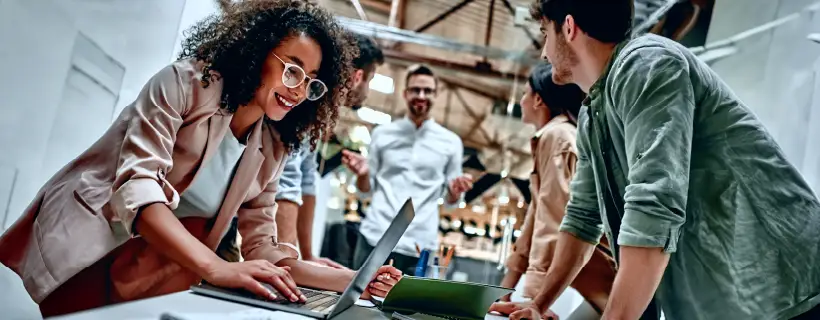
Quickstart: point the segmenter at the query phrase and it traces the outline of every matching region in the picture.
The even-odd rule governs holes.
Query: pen
[[[455,248],[454,246],[453,246],[449,248],[446,256],[443,263],[444,263],[443,266],[447,267],[449,264],[454,254]]]
[[[388,265],[392,267],[393,265],[394,260],[391,258],[388,263]],[[391,275],[388,273],[386,276],[387,279],[391,279]]]

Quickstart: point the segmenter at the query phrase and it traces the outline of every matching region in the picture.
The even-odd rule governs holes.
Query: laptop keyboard
[[[299,289],[306,298],[306,303],[296,302],[292,302],[288,300],[280,294],[277,295],[277,299],[273,300],[273,302],[295,308],[305,309],[316,312],[323,313],[329,313],[338,301],[339,295],[331,293],[299,287]],[[279,292],[267,283],[262,283],[265,287],[273,292]],[[255,297],[255,299],[263,301],[272,301],[259,297]]]

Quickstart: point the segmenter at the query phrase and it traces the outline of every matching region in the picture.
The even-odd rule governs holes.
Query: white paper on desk
[[[180,313],[166,312],[170,315],[180,320],[263,320],[306,320],[311,318],[300,315],[278,311],[273,311],[261,309],[249,309],[241,311],[228,313]]]
[[[506,316],[502,316],[497,314],[487,313],[485,316],[485,320],[507,320],[510,319]]]
[[[375,304],[369,300],[359,299],[355,302],[355,305],[363,307],[370,308],[375,307]],[[378,301],[383,303],[384,299],[385,298],[379,297],[375,297],[375,296],[371,298]]]
[[[376,306],[375,305],[373,302],[366,300],[360,299],[355,302],[355,305],[367,308],[371,308]]]

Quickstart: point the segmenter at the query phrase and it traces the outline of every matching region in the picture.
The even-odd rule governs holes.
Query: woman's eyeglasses
[[[285,86],[289,88],[295,88],[301,86],[307,79],[306,98],[309,100],[314,101],[320,99],[328,90],[325,84],[320,80],[308,77],[305,72],[300,66],[283,61],[282,59],[275,54],[272,55],[285,65],[284,66],[282,77],[282,81]]]

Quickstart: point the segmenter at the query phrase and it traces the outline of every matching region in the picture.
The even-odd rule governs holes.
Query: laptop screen
[[[337,315],[346,310],[355,303],[380,267],[382,266],[389,256],[415,216],[412,200],[408,198],[384,234],[375,246],[368,258],[357,272],[353,279],[339,299],[335,307],[328,317]]]

